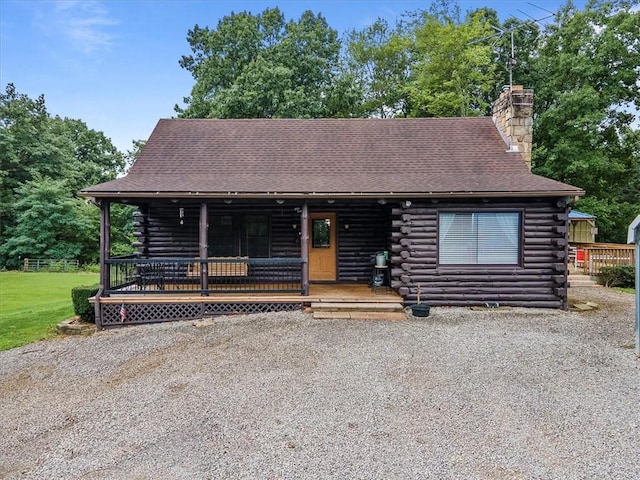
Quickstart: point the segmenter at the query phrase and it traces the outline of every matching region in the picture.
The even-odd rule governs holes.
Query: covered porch
[[[379,302],[391,293],[390,264],[386,269],[381,288],[373,283],[375,256],[381,251],[388,251],[391,237],[390,206],[376,199],[333,199],[225,198],[199,200],[179,198],[124,198],[101,199],[101,289],[96,298],[96,315],[99,326],[198,318],[209,315],[299,309],[317,302],[349,298],[365,303],[370,298]],[[136,253],[125,257],[111,257],[110,206],[114,201],[136,206],[135,221]]]

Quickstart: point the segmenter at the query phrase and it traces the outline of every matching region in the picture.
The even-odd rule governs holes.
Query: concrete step
[[[364,301],[360,302],[346,301],[335,301],[333,302],[312,302],[311,307],[315,319],[339,319],[362,320],[384,320],[399,321],[407,319],[402,303],[384,301],[380,302],[374,301]]]
[[[395,302],[391,303],[373,302],[312,302],[311,307],[312,311],[335,312],[366,311],[380,312],[402,312],[404,308],[402,304]]]
[[[574,287],[598,287],[601,286],[594,282],[589,282],[579,281],[575,282],[570,280],[569,284],[569,288]]]
[[[407,320],[406,314],[402,312],[367,311],[314,311],[313,315],[314,319],[335,319],[358,320],[374,320],[397,321],[402,321]]]
[[[599,286],[590,276],[581,274],[570,274],[568,277],[569,287],[595,287]]]

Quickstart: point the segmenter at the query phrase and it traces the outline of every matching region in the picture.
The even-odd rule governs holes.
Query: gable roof
[[[396,196],[570,196],[584,194],[581,189],[530,173],[518,152],[507,152],[505,143],[490,117],[460,118],[372,119],[163,119],[159,121],[139,157],[126,176],[81,190],[82,195],[101,197],[168,197],[281,196],[302,197],[311,195],[344,197],[359,196],[391,197]]]

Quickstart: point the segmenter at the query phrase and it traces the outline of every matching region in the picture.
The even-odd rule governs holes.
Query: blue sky
[[[431,0],[331,0],[317,1],[295,0],[240,0],[236,1],[214,0],[159,1],[155,0],[0,0],[0,81],[3,92],[7,83],[13,83],[19,92],[34,98],[43,93],[49,114],[83,120],[90,128],[104,132],[122,152],[129,150],[133,139],[147,139],[158,119],[176,116],[173,107],[189,94],[194,82],[190,74],[178,65],[179,57],[191,53],[186,38],[188,30],[197,24],[214,28],[219,20],[233,11],[261,12],[266,8],[278,6],[287,18],[298,19],[305,9],[323,14],[330,25],[341,34],[351,29],[360,29],[381,17],[393,22],[405,12],[427,8]],[[495,8],[502,19],[514,16],[521,19],[542,18],[566,2],[558,0],[458,0],[463,11],[483,6]],[[582,8],[587,0],[574,0],[574,4]]]

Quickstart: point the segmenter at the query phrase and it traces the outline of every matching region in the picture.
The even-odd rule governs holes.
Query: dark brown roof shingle
[[[193,119],[166,119],[160,120],[136,162],[125,177],[85,189],[82,194],[97,196],[157,195],[168,196],[198,195],[215,197],[229,194],[262,196],[275,194],[301,196],[314,193],[318,195],[476,195],[533,196],[578,195],[583,192],[575,187],[532,174],[518,153],[507,152],[505,143],[489,117],[469,118],[373,119],[257,119],[235,120]]]

